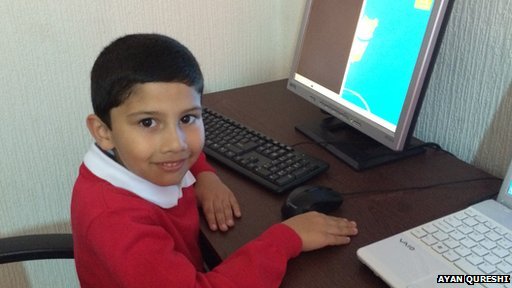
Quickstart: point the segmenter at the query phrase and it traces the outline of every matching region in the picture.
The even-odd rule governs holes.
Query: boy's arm
[[[195,177],[197,181],[195,185],[195,189],[198,201],[203,210],[203,212],[211,230],[215,231],[218,229],[225,231],[234,226],[234,218],[237,217],[237,218],[241,217],[241,212],[240,207],[233,193],[220,179],[215,173],[214,169],[206,160],[205,154],[201,153],[196,163],[192,166],[190,170]]]
[[[88,240],[95,244],[94,251],[99,260],[95,265],[101,265],[101,269],[109,271],[110,277],[122,287],[180,287],[217,288],[236,287],[257,288],[262,287],[277,288],[280,284],[285,273],[288,260],[301,252],[301,240],[293,230],[282,224],[277,224],[271,227],[257,238],[243,246],[210,272],[206,273],[199,272],[185,255],[175,250],[177,245],[176,240],[166,231],[160,227],[144,221],[146,217],[144,213],[135,213],[128,221],[124,220],[122,215],[104,215],[88,228]],[[90,286],[84,285],[84,287],[100,287],[95,285]]]

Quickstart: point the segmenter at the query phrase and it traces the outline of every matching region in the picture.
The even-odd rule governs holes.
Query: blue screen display
[[[398,123],[401,111],[409,86],[431,12],[434,0],[366,0],[363,13],[358,23],[354,42],[351,49],[349,65],[345,74],[343,89],[340,96],[345,100],[396,126]]]

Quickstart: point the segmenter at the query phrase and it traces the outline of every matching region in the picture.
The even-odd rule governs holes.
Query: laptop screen
[[[502,184],[499,194],[497,198],[497,201],[512,209],[512,160],[510,163]]]

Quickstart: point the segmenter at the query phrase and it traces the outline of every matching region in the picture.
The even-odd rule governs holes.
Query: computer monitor
[[[425,151],[412,135],[414,125],[425,90],[444,26],[448,18],[451,2],[447,0],[307,0],[291,73],[288,80],[287,88],[317,106],[330,116],[316,123],[305,123],[295,127],[357,170],[371,167]]]

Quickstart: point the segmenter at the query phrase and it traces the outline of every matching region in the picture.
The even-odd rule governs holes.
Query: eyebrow
[[[129,117],[136,117],[141,115],[156,116],[163,114],[165,114],[164,113],[157,111],[137,111],[126,115]],[[183,114],[192,112],[197,111],[201,111],[203,110],[201,106],[194,106],[194,107],[187,109],[181,112]]]

